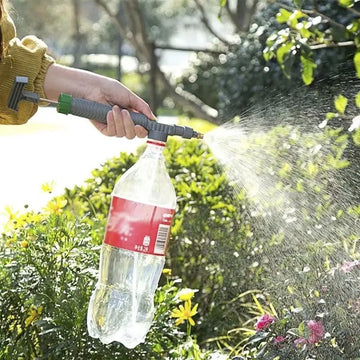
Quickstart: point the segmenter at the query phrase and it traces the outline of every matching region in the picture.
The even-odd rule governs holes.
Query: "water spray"
[[[16,76],[12,87],[8,101],[8,108],[18,112],[18,106],[20,101],[27,101],[36,104],[40,102],[46,102],[55,107],[58,113],[67,115],[69,114],[98,121],[107,125],[106,119],[108,112],[112,110],[112,106],[79,98],[73,98],[72,95],[61,93],[57,101],[41,98],[37,93],[23,90],[28,82],[28,77]],[[160,141],[166,141],[168,135],[179,136],[186,139],[197,138],[202,139],[204,134],[194,131],[191,127],[159,123],[149,119],[144,115],[140,113],[129,111],[131,118],[135,125],[139,125],[143,127],[147,130]]]

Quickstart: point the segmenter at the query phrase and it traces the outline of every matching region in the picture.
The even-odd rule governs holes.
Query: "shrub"
[[[3,235],[0,260],[0,282],[4,290],[0,296],[1,313],[0,335],[5,344],[0,353],[5,360],[14,356],[26,358],[105,358],[116,355],[128,358],[191,358],[192,354],[205,357],[197,342],[207,349],[222,348],[230,356],[237,354],[247,357],[269,358],[286,354],[305,357],[315,355],[320,359],[320,347],[303,342],[304,350],[291,345],[298,339],[310,340],[311,331],[307,321],[322,322],[324,335],[321,344],[326,354],[341,353],[344,359],[351,358],[360,348],[356,340],[347,347],[347,340],[353,336],[358,321],[357,306],[356,269],[350,274],[330,270],[340,266],[346,261],[359,261],[359,235],[356,227],[359,211],[355,187],[346,180],[358,173],[358,162],[343,158],[350,137],[338,130],[328,128],[323,132],[306,133],[300,128],[291,125],[284,127],[271,127],[269,131],[248,133],[241,140],[242,151],[229,154],[233,163],[243,167],[236,173],[237,191],[232,187],[207,147],[197,141],[181,142],[169,139],[165,153],[169,173],[174,182],[178,200],[166,266],[190,288],[197,289],[196,300],[199,304],[195,327],[191,338],[174,326],[169,314],[177,304],[178,283],[162,280],[156,296],[157,313],[146,343],[129,352],[119,344],[103,345],[87,335],[85,320],[88,301],[95,284],[100,246],[102,242],[112,189],[116,181],[137,159],[137,155],[124,154],[105,163],[83,186],[67,189],[63,198],[54,199],[48,209],[52,214],[30,214],[14,218],[11,223],[13,228]],[[256,318],[263,314],[270,314],[277,320],[255,332]],[[255,196],[246,188],[256,179],[260,181],[260,193]],[[322,293],[323,285],[332,291]],[[278,336],[283,336],[286,342],[279,340]],[[343,303],[340,292],[346,296]]]
[[[169,280],[157,293],[155,302],[158,306],[155,320],[146,342],[133,350],[129,350],[117,343],[103,345],[98,339],[93,339],[87,334],[86,317],[89,298],[97,280],[97,272],[100,248],[98,243],[90,236],[92,232],[90,226],[82,219],[75,220],[68,212],[59,212],[48,215],[27,213],[26,217],[13,218],[15,229],[3,235],[0,247],[0,282],[2,290],[0,294],[1,313],[0,334],[1,343],[0,354],[1,359],[112,359],[116,357],[130,359],[164,359],[170,348],[176,350],[178,344],[186,340],[185,333],[173,325],[173,321],[170,317],[171,310],[176,306],[177,283]],[[18,221],[25,222],[21,226],[17,226]]]

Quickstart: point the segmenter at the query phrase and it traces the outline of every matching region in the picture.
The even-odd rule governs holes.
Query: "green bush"
[[[194,62],[192,70],[188,70],[181,81],[182,85],[210,105],[218,109],[220,114],[217,121],[223,123],[237,115],[248,113],[254,106],[256,111],[263,106],[264,102],[273,102],[295,90],[300,90],[304,77],[307,84],[315,79],[311,87],[318,88],[319,94],[339,84],[350,73],[354,76],[354,64],[353,59],[358,47],[359,18],[357,9],[353,9],[354,1],[345,2],[323,0],[314,2],[309,0],[294,1],[286,0],[281,2],[267,1],[265,6],[259,6],[249,30],[243,34],[239,34],[240,40],[238,44],[234,44],[221,56],[200,53]],[[291,14],[302,9],[307,15],[299,19],[293,14],[289,20]],[[354,41],[354,46],[338,46],[337,42]],[[319,43],[324,47],[310,52],[310,46]],[[280,11],[287,12],[289,16],[278,16]],[[306,29],[296,28],[297,23]],[[317,23],[321,14],[322,19],[321,23]],[[311,36],[304,33],[307,29]],[[289,25],[292,18],[292,27]]]
[[[289,358],[312,356],[322,359],[321,354],[342,354],[343,359],[352,359],[360,349],[356,338],[351,344],[346,342],[356,334],[359,317],[356,309],[359,294],[357,268],[349,274],[338,271],[346,261],[355,263],[360,257],[357,222],[359,211],[356,185],[346,180],[358,174],[359,164],[354,156],[350,161],[343,156],[349,142],[349,135],[333,129],[308,133],[295,126],[277,127],[261,132],[248,133],[241,141],[241,152],[231,154],[233,163],[243,170],[236,174],[237,187],[235,191],[207,147],[198,141],[181,142],[169,139],[165,153],[169,173],[173,181],[178,198],[166,268],[171,268],[175,278],[181,278],[185,287],[197,289],[196,301],[199,305],[192,337],[188,337],[183,326],[176,327],[169,314],[179,302],[176,297],[179,283],[164,278],[156,295],[156,317],[146,342],[133,350],[127,350],[119,344],[104,345],[88,336],[86,328],[86,311],[90,295],[95,285],[100,248],[103,238],[112,189],[117,179],[137,160],[138,156],[125,154],[104,163],[84,185],[67,190],[62,198],[54,199],[48,207],[51,214],[29,214],[12,218],[9,229],[2,235],[0,259],[1,307],[0,337],[4,346],[0,349],[2,358],[97,359],[115,357],[133,359],[185,359],[206,358],[206,350],[222,349],[229,358],[236,354],[252,359],[259,353],[258,358],[270,359],[280,355]],[[325,333],[316,346],[303,343],[304,350],[293,345],[295,340],[308,337],[307,321],[321,319]],[[276,318],[266,331],[256,331],[255,322],[263,314],[270,314]],[[262,186],[258,197],[252,196],[247,187],[257,178]],[[285,338],[280,347],[273,342],[279,334]],[[324,285],[329,292],[322,292]]]
[[[111,359],[115,358],[138,359],[163,359],[170,349],[176,350],[178,344],[185,340],[185,334],[173,324],[170,313],[176,304],[176,295],[179,289],[173,281],[169,281],[158,291],[156,296],[157,314],[145,344],[141,344],[134,350],[129,350],[117,343],[102,345],[99,340],[88,337],[86,325],[86,315],[89,298],[97,280],[97,272],[100,248],[98,243],[91,237],[92,229],[83,219],[74,220],[67,212],[62,212],[61,204],[57,209],[52,208],[52,214],[28,214],[24,217],[14,218],[12,222],[15,228],[2,236],[0,261],[1,265],[0,277],[1,291],[0,297],[1,311],[0,337],[1,341],[0,359]]]

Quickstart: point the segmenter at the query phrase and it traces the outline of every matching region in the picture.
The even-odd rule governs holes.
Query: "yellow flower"
[[[165,267],[162,271],[163,274],[167,276],[171,276],[171,269],[166,268]]]
[[[26,240],[22,240],[24,241],[21,241],[20,246],[24,248],[26,248],[28,246],[28,242]]]
[[[39,319],[42,312],[43,306],[41,305],[38,307],[34,306],[36,305],[31,305],[29,310],[28,313],[29,316],[25,319],[25,327],[27,327]]]
[[[191,307],[191,300],[186,300],[188,301],[185,301],[184,305],[180,305],[179,308],[173,310],[170,316],[178,319],[175,321],[175,325],[179,325],[183,323],[183,322],[187,320],[190,324],[190,325],[194,326],[195,324],[194,319],[193,321],[192,317],[197,314],[198,303],[197,305],[196,303],[192,309]]]
[[[52,192],[54,188],[55,182],[53,181],[49,182],[51,183],[47,182],[41,185],[41,187],[42,191],[50,193],[52,193]]]
[[[188,288],[184,288],[186,289],[182,289],[178,294],[179,298],[184,301],[186,301],[192,299],[196,290],[195,290]]]
[[[6,206],[4,210],[5,212],[8,216],[8,221],[11,221],[16,220],[17,216],[18,218],[18,214],[19,212],[18,211],[16,212],[13,211],[10,206]]]
[[[46,208],[44,209],[53,214],[59,215],[62,211],[62,207],[63,208],[66,206],[67,202],[67,200],[57,197],[49,202],[46,207]]]

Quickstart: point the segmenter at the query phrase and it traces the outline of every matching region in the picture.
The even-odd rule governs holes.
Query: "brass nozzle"
[[[203,139],[204,138],[204,134],[199,132],[198,133],[197,138],[199,139]]]

